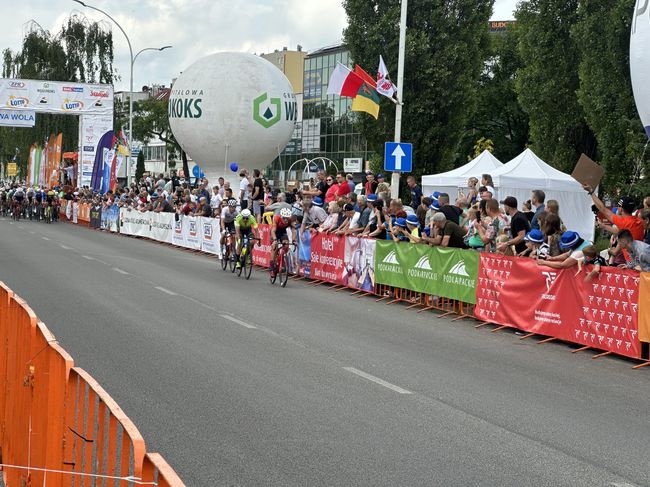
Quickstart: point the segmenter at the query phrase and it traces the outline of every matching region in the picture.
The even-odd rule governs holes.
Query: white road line
[[[96,259],[90,256],[84,255],[82,255],[82,259],[83,258],[87,260],[94,260]]]
[[[255,326],[242,321],[238,319],[228,315],[221,314],[220,316],[223,318],[240,325],[249,329],[257,329],[259,328]]]
[[[114,267],[113,266],[112,270],[121,274],[125,275],[129,275],[129,273],[128,272],[118,268]]]
[[[396,392],[400,394],[412,394],[412,392],[390,383],[379,378],[362,371],[353,367],[343,367],[345,370],[357,375],[368,380],[383,386]]]
[[[73,248],[65,245],[64,244],[60,244],[60,246],[62,249],[69,250],[73,250]]]
[[[29,231],[30,234],[34,235],[36,233],[33,231]]]
[[[632,484],[626,483],[612,483],[608,485],[610,485],[614,487],[637,487]]]
[[[174,296],[178,294],[174,292],[165,288],[158,286],[157,286],[154,288],[169,295],[173,295]]]
[[[44,240],[49,241],[50,239],[51,238],[45,237],[40,237]]]

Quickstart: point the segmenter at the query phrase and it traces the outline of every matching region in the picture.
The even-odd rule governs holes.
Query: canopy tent
[[[594,233],[594,216],[591,210],[592,201],[580,184],[572,177],[552,167],[539,158],[532,150],[527,149],[518,156],[497,170],[491,173],[499,199],[511,196],[517,198],[519,205],[530,198],[531,190],[540,189],[546,193],[546,201],[553,199],[559,201],[560,215],[568,230],[577,231],[581,237],[593,241]]]
[[[424,194],[427,195],[435,191],[448,193],[453,202],[454,197],[458,195],[459,189],[467,187],[467,181],[469,177],[476,177],[480,180],[482,174],[486,173],[491,174],[498,168],[504,165],[487,150],[484,150],[481,154],[471,161],[460,167],[447,172],[434,175],[427,175],[422,177],[422,189]]]

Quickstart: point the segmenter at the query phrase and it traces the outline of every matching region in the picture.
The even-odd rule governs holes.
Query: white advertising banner
[[[184,216],[183,233],[184,246],[194,250],[201,250],[202,236],[202,232],[199,227],[199,223],[200,217],[188,216]]]
[[[142,237],[151,238],[151,216],[152,212],[140,212],[136,210],[122,208],[120,211],[120,217],[121,221],[120,232],[124,234]]]
[[[91,182],[97,146],[102,136],[107,132],[113,128],[113,119],[112,115],[104,115],[88,114],[80,117],[80,156],[81,154],[78,178],[78,185],[81,187],[86,186],[90,186]]]
[[[35,124],[36,115],[34,110],[19,110],[4,109],[0,109],[0,126],[23,127],[33,127]]]
[[[112,85],[21,79],[0,79],[0,106],[13,110],[33,110],[44,113],[71,114],[101,114],[112,115],[114,104],[113,86]]]
[[[151,212],[151,238],[157,241],[173,244],[173,235],[175,215],[174,213],[162,213]]]
[[[200,227],[202,231],[202,236],[201,247],[203,251],[220,256],[220,220],[213,218],[200,217]]]
[[[184,220],[183,216],[179,215],[174,215],[175,220],[174,221],[172,240],[173,245],[182,247],[186,247],[183,235],[184,235],[183,228]]]

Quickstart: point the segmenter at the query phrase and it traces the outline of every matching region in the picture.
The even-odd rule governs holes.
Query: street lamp
[[[171,46],[164,46],[160,48],[146,48],[141,50],[134,56],[129,37],[119,23],[110,15],[106,12],[96,7],[87,4],[80,0],[72,0],[75,2],[85,7],[99,12],[107,16],[118,27],[125,37],[129,48],[130,58],[130,73],[129,96],[129,162],[127,165],[127,186],[129,186],[131,181],[131,157],[133,137],[132,131],[133,115],[133,66],[138,55],[147,50],[156,50],[160,51],[173,47]]]

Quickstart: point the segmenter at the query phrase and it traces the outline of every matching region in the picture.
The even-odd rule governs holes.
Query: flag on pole
[[[377,73],[377,81],[376,86],[377,92],[387,97],[392,99],[396,93],[397,89],[390,79],[388,71],[385,64],[382,56],[380,55],[379,65]]]
[[[355,67],[354,72],[366,83],[372,88],[376,88],[376,82],[369,73],[366,72],[361,66],[357,65],[355,65]]]
[[[366,83],[364,82],[362,86],[358,90],[357,94],[354,98],[351,107],[352,111],[359,111],[369,113],[376,119],[378,118],[380,100],[377,91]]]
[[[336,95],[354,98],[365,81],[341,63],[338,63],[330,78],[327,91],[327,95]]]

